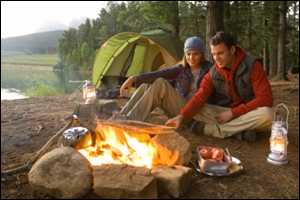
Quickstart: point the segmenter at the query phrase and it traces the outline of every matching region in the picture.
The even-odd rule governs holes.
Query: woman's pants
[[[170,117],[174,117],[179,114],[181,108],[185,105],[186,101],[172,86],[168,81],[162,78],[158,78],[151,84],[142,84],[134,93],[130,99],[121,111],[121,114],[125,114],[129,119],[136,120],[145,121],[149,115],[156,107],[160,107]],[[225,138],[249,129],[261,131],[269,130],[271,128],[272,120],[272,108],[268,107],[259,107],[228,122],[222,124],[218,123],[215,117],[220,113],[229,110],[230,108],[218,106],[217,105],[205,104],[193,118],[194,120],[205,122],[204,134],[220,138]]]

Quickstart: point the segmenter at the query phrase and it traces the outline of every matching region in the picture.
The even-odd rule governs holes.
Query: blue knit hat
[[[192,36],[194,37],[190,37],[186,39],[184,46],[184,50],[185,54],[188,50],[197,50],[201,52],[205,52],[205,47],[204,49],[203,41],[201,40],[202,39],[196,36]]]

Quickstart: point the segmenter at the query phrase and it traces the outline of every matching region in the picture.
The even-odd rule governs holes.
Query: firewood
[[[117,127],[122,129],[136,132],[145,133],[153,135],[162,134],[166,134],[171,133],[175,130],[174,127],[172,127],[161,125],[154,124],[143,122],[131,120],[113,120],[115,121],[109,120],[99,120],[98,118],[97,123],[97,124],[101,124],[104,125]]]

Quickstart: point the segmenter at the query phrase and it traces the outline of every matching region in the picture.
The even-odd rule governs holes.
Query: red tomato
[[[217,148],[213,148],[212,151],[212,159],[219,161],[222,161],[224,157],[224,151],[221,149]]]
[[[212,157],[212,153],[210,149],[206,148],[202,148],[200,151],[200,153],[203,159],[211,159]]]

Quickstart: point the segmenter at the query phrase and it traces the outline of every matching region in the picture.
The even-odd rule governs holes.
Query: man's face
[[[232,63],[233,57],[234,57],[235,47],[233,46],[229,49],[224,43],[220,43],[220,44],[213,46],[215,45],[210,45],[211,51],[211,55],[212,53],[213,58],[218,65],[219,66],[223,68],[224,67],[230,67]]]
[[[186,59],[188,64],[192,67],[198,67],[200,66],[200,62],[202,57],[202,55],[199,51],[195,50],[188,50],[185,54]]]

